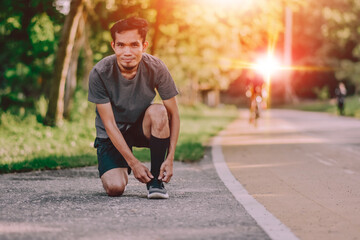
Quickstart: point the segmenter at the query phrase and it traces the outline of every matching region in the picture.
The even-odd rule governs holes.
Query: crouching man
[[[147,185],[148,198],[169,198],[163,182],[169,182],[173,174],[173,163],[176,145],[179,133],[180,123],[178,108],[175,96],[179,93],[165,64],[159,59],[145,52],[148,46],[146,39],[148,25],[145,19],[133,17],[116,22],[111,29],[112,40],[111,45],[115,54],[104,58],[95,65],[90,74],[88,100],[96,104],[96,137],[94,145],[97,149],[98,165],[99,174],[105,190],[109,196],[118,196],[122,195],[128,182],[128,174],[132,171],[137,180]],[[150,170],[133,155],[132,146],[150,148],[151,158],[151,166]],[[164,104],[152,104],[153,100],[156,95],[155,88],[158,92]]]

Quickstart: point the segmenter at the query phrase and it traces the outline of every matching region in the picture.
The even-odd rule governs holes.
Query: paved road
[[[132,175],[124,196],[115,198],[107,197],[104,193],[95,167],[82,168],[76,169],[0,175],[0,239],[22,239],[26,240],[37,239],[164,239],[170,240],[175,239],[207,239],[248,239],[261,240],[269,238],[231,194],[217,176],[208,148],[206,156],[200,163],[190,164],[175,162],[175,175],[171,183],[166,186],[171,198],[167,200],[147,200],[145,186],[134,179]]]
[[[228,127],[222,134],[222,148],[225,160],[232,173],[251,195],[284,224],[291,229],[294,234],[301,239],[327,239],[360,239],[360,121],[345,117],[332,116],[328,114],[281,110],[272,110],[263,113],[257,128],[248,124],[248,111],[242,111],[239,119]]]
[[[210,149],[208,149],[205,158],[198,164],[175,163],[175,177],[167,187],[170,193],[170,200],[147,200],[144,186],[131,177],[124,197],[114,198],[107,197],[104,193],[95,167],[64,170],[0,175],[0,239],[171,239],[271,239],[263,230],[274,233],[271,228],[275,225],[260,226],[245,209],[236,199],[249,197],[244,194],[234,197],[219,178],[215,170]],[[239,119],[229,126],[219,137],[222,146],[213,148],[222,151],[227,166],[242,186],[275,217],[288,227],[301,239],[360,239],[360,121],[324,114],[279,110],[265,112],[256,128],[247,124],[247,111],[242,111]],[[250,201],[250,209],[259,206]]]

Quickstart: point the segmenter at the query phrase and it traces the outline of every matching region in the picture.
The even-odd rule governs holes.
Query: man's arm
[[[169,182],[173,174],[173,163],[175,152],[176,146],[178,139],[180,127],[180,120],[178,108],[176,98],[174,97],[167,100],[164,100],[163,102],[166,109],[169,117],[170,133],[170,144],[168,152],[168,155],[166,159],[161,166],[159,178],[160,179],[165,182]],[[166,174],[163,173],[165,172]]]
[[[118,128],[116,124],[112,108],[110,103],[106,103],[104,104],[96,104],[97,109],[104,125],[106,132],[113,144],[125,159],[133,171],[135,178],[139,180],[140,182],[145,183],[149,182],[153,177],[148,168],[139,161],[133,154],[127,144],[122,134]]]

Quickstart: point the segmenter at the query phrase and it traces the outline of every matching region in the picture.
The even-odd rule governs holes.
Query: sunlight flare
[[[273,55],[269,54],[266,57],[258,59],[258,61],[254,64],[253,68],[260,73],[265,77],[270,77],[274,74],[279,70],[280,70],[280,63]]]

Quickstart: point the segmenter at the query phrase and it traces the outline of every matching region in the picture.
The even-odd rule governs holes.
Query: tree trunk
[[[83,48],[84,50],[85,59],[84,64],[85,64],[84,75],[82,83],[82,88],[87,90],[88,88],[89,76],[94,64],[93,59],[93,53],[91,48],[89,38],[90,40],[90,27],[87,23],[84,30],[85,39]]]
[[[163,18],[163,10],[164,0],[157,0],[155,4],[155,8],[157,13],[156,17],[156,21],[154,25],[154,34],[152,38],[152,43],[150,47],[150,54],[153,55],[155,54],[159,37],[160,29],[159,29],[161,22],[161,21]]]
[[[292,11],[289,7],[285,7],[285,25],[284,46],[284,59],[285,65],[290,66],[291,66],[292,62],[292,27],[293,23],[292,16]],[[285,101],[288,103],[294,103],[298,102],[297,98],[293,90],[292,83],[292,74],[289,70],[289,72],[285,72],[284,82],[285,86]]]
[[[72,106],[73,100],[74,95],[77,84],[77,77],[78,61],[80,53],[80,51],[83,45],[85,40],[84,29],[86,21],[86,14],[84,11],[83,13],[79,23],[78,28],[76,39],[73,49],[68,73],[66,81],[64,100],[64,111],[63,115],[65,119],[69,119]]]
[[[189,88],[190,88],[188,92],[190,93],[189,102],[190,105],[194,105],[198,103],[199,101],[199,88],[198,77],[192,74],[190,74],[189,77],[190,81],[189,84]]]
[[[50,91],[49,104],[47,113],[43,123],[46,125],[53,126],[57,125],[61,123],[63,119],[64,103],[64,94],[66,77],[68,72],[70,62],[76,34],[79,22],[82,14],[83,8],[83,0],[71,0],[70,11],[65,20],[65,23],[63,28],[56,59],[56,63],[54,73],[54,77]]]

